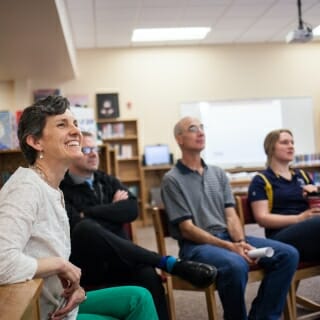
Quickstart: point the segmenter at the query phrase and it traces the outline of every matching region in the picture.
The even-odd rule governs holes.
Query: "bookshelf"
[[[99,156],[100,160],[99,169],[105,172],[109,175],[117,176],[118,168],[116,156],[116,150],[109,145],[108,144],[104,144],[99,146],[100,150],[100,154]]]
[[[97,121],[98,131],[98,138],[103,141],[104,144],[108,145],[109,150],[114,150],[115,157],[114,164],[110,166],[114,168],[112,174],[118,178],[137,196],[139,204],[139,211],[140,219],[143,225],[147,225],[145,211],[143,207],[143,190],[141,174],[141,162],[139,148],[138,121],[135,119],[102,119]]]
[[[245,173],[249,176],[242,178],[230,179],[230,184],[234,194],[246,194],[250,183],[253,176],[255,172],[261,171],[265,169],[264,167],[253,167],[249,168],[238,168],[226,169],[225,171],[232,174]],[[301,169],[308,173],[313,180],[316,186],[320,186],[320,166],[319,162],[314,164],[296,164],[291,166],[292,168]]]
[[[17,150],[1,150],[0,153],[0,188],[5,183],[10,176],[19,166],[26,167],[29,165],[28,164],[20,150],[16,149]]]
[[[20,149],[13,150],[0,150],[0,188],[15,170],[19,167],[28,167],[28,164],[23,155]],[[117,165],[115,155],[115,151],[107,145],[100,146],[101,150],[100,155],[100,164],[99,169],[106,172],[106,173],[114,175],[117,170]]]

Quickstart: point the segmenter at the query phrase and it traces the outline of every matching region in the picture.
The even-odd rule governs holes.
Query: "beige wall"
[[[175,155],[179,154],[172,135],[173,124],[179,119],[179,107],[181,102],[208,100],[243,99],[281,97],[310,96],[314,99],[317,149],[319,150],[319,135],[318,122],[320,107],[320,44],[313,44],[293,45],[282,44],[276,45],[235,45],[195,47],[157,48],[147,48],[82,50],[78,51],[79,78],[63,83],[52,83],[49,75],[47,79],[39,80],[31,79],[25,87],[30,87],[30,91],[37,88],[58,87],[62,89],[63,94],[89,94],[91,105],[95,107],[95,92],[119,92],[121,118],[138,118],[140,123],[141,149],[145,144],[168,143]],[[128,101],[132,103],[131,110],[127,106]],[[239,119],[239,121],[248,121],[248,119]]]
[[[14,96],[13,98],[14,92],[14,85],[13,81],[0,81],[0,110],[11,110],[15,108],[13,108],[14,102]]]

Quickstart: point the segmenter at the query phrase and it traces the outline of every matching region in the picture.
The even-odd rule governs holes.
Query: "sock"
[[[161,269],[163,269],[170,273],[171,273],[174,266],[178,259],[172,256],[163,256],[158,266]]]

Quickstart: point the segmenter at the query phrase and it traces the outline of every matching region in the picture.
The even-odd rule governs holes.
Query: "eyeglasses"
[[[95,153],[99,153],[100,152],[100,148],[98,147],[82,147],[81,150],[83,153],[83,154],[87,155],[93,152]]]
[[[202,124],[198,125],[200,126],[192,125],[188,127],[187,131],[192,133],[196,133],[200,132],[201,131],[199,130],[204,131],[204,125]]]

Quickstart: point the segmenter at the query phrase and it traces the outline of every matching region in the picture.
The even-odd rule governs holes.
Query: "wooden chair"
[[[216,303],[215,290],[216,290],[215,283],[206,288],[199,288],[194,286],[188,282],[176,276],[164,272],[162,273],[164,280],[166,290],[169,313],[171,320],[176,320],[175,307],[174,299],[173,290],[178,290],[191,291],[204,292],[205,294],[207,304],[208,318],[210,320],[217,320],[218,316]],[[166,256],[167,252],[165,238],[170,236],[168,231],[167,216],[164,210],[155,206],[152,210],[152,216],[156,239],[158,251],[161,255]]]
[[[168,292],[168,296],[169,300],[168,303],[170,310],[171,320],[176,320],[175,311],[172,290],[204,291],[206,296],[208,315],[209,320],[218,320],[218,313],[217,302],[215,296],[216,285],[214,284],[205,289],[200,289],[195,287],[191,285],[187,282],[175,276],[170,275],[166,274],[168,286],[167,288]],[[168,227],[168,221],[166,211],[162,208],[154,207],[152,210],[152,215],[156,238],[157,243],[158,251],[161,255],[167,255],[166,245],[165,238],[170,237]],[[264,270],[255,264],[254,266],[251,266],[248,276],[248,283],[256,282],[262,280],[264,276]],[[286,312],[285,319],[291,319],[287,317],[287,312]]]
[[[291,309],[286,311],[287,313],[288,319],[297,320],[317,319],[320,318],[320,305],[313,301],[297,294],[298,287],[301,280],[309,278],[320,275],[320,261],[310,262],[305,262],[301,261],[299,264],[290,287],[288,298],[287,307]],[[237,211],[238,211],[242,225],[256,223],[251,207],[247,199],[247,195],[242,195],[240,196],[236,196]],[[297,317],[297,304],[303,307],[308,310],[313,311],[306,315]]]
[[[124,228],[127,234],[129,239],[135,244],[138,244],[136,232],[136,223],[134,220],[133,222],[124,224]]]
[[[40,296],[42,289],[43,283],[43,279],[38,278],[19,283],[4,285],[0,285],[0,320],[10,319],[31,320],[40,320],[40,306],[39,302]]]

